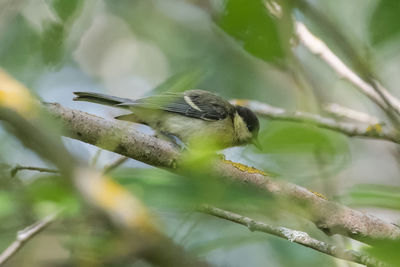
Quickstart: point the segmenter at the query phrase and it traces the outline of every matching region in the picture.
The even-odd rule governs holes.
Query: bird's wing
[[[229,102],[209,92],[198,90],[192,90],[181,93],[167,93],[136,100],[132,102],[119,104],[121,106],[136,107],[156,110],[160,110],[175,113],[189,117],[212,121],[220,120],[224,119],[233,112],[233,108]]]

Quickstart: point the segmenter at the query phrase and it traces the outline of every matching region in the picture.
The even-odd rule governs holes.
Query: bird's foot
[[[184,151],[188,151],[188,148],[186,144],[181,141],[178,137],[172,134],[165,132],[160,132],[161,135],[167,140],[173,143],[173,144],[176,148],[182,152]]]

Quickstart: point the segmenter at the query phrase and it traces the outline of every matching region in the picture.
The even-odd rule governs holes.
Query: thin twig
[[[393,96],[386,88],[374,81],[373,84],[368,83],[363,80],[340,60],[329,48],[322,40],[312,34],[302,22],[296,21],[295,23],[296,33],[300,41],[313,53],[317,55],[322,59],[341,77],[346,79],[354,85],[359,90],[383,109],[383,110],[388,111],[388,109],[393,108],[396,113],[400,115],[400,100]]]
[[[258,231],[274,235],[295,243],[305,246],[331,256],[353,262],[366,265],[367,266],[386,266],[385,264],[363,253],[352,250],[348,250],[337,247],[311,237],[305,232],[294,230],[284,227],[278,227],[266,224],[238,214],[214,207],[204,205],[199,208],[199,211],[233,222],[240,224],[246,227],[251,231]]]
[[[91,163],[90,161],[90,166],[95,167],[101,154],[103,150],[99,148],[98,150],[97,148],[97,150],[92,158]]]
[[[329,103],[324,105],[323,104],[323,109],[334,116],[351,120],[372,125],[375,124],[383,124],[378,118],[369,114],[345,107],[341,105],[334,103]]]
[[[110,172],[116,168],[118,167],[129,159],[128,157],[122,156],[123,157],[119,157],[117,160],[110,164],[104,167],[103,173],[106,174]]]
[[[29,226],[22,230],[17,232],[16,240],[0,254],[0,266],[1,266],[5,263],[18,251],[22,248],[25,243],[31,239],[45,228],[50,225],[54,221],[58,214],[59,213],[54,213],[49,215],[43,219]]]
[[[17,166],[10,170],[11,177],[14,177],[19,171],[24,170],[28,170],[41,172],[54,173],[59,173],[59,171],[55,169],[43,168],[39,167],[25,166],[21,166],[17,165]]]
[[[342,133],[351,137],[361,137],[365,138],[386,140],[391,142],[400,143],[400,137],[395,130],[390,130],[384,129],[381,124],[363,125],[347,122],[338,121],[332,118],[324,117],[320,115],[299,111],[290,112],[280,108],[256,101],[240,100],[233,100],[232,102],[248,107],[260,116],[276,120],[282,120],[286,121],[306,123],[314,125],[318,127],[327,129]]]

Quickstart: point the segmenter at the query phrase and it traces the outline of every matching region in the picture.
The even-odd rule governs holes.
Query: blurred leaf
[[[346,148],[346,144],[342,142],[341,147],[337,147],[337,143],[345,141],[341,138],[341,135],[330,131],[311,126],[298,123],[284,122],[270,122],[266,130],[262,134],[262,144],[265,149],[265,152],[274,153],[294,153],[298,154],[307,153],[331,153],[340,152],[340,150]]]
[[[23,84],[16,80],[1,69],[0,70],[0,89],[1,87],[0,96],[0,106],[8,108],[18,113],[22,116],[29,119],[37,116],[38,110],[36,105],[36,101],[33,96],[28,89]]]
[[[75,214],[79,211],[80,203],[73,192],[71,191],[69,186],[58,177],[56,176],[48,176],[39,178],[27,187],[26,192],[27,197],[35,206],[35,210],[38,215],[47,214],[52,211],[60,209],[64,209],[67,214]]]
[[[16,200],[14,199],[13,198],[11,193],[0,191],[0,218],[14,214],[15,210],[17,210]]]
[[[371,17],[369,24],[370,40],[374,45],[378,45],[391,39],[400,35],[400,21],[399,17],[400,11],[400,1],[396,0],[380,0],[378,4]]]
[[[0,162],[0,174],[2,174],[6,172],[6,171],[9,172],[9,171],[12,167],[12,166],[6,163],[2,162]]]
[[[151,94],[155,94],[154,95],[165,92],[181,92],[192,89],[195,89],[198,84],[203,80],[206,73],[204,69],[199,67],[200,68],[195,68],[184,71],[176,74],[170,77],[151,91]]]
[[[195,183],[194,179],[183,179],[176,175],[167,172],[163,170],[153,169],[146,170],[146,169],[119,169],[113,173],[113,177],[120,183],[130,190],[134,192],[134,194],[143,199],[148,205],[157,207],[170,208],[176,208],[180,209],[194,206],[199,204],[198,202],[202,197],[202,185]],[[210,198],[212,198],[211,193],[210,194]]]
[[[19,15],[8,26],[6,31],[2,35],[0,42],[0,65],[12,74],[16,74],[18,78],[24,76],[25,72],[30,77],[35,78],[37,77],[42,65],[40,55],[40,36],[30,25],[26,20],[26,19]]]
[[[251,244],[257,242],[262,242],[266,243],[266,241],[271,236],[265,235],[249,235],[248,233],[244,234],[239,234],[236,232],[232,231],[231,235],[229,236],[218,237],[212,240],[205,241],[200,243],[195,243],[193,247],[190,248],[198,254],[203,254],[210,253],[219,248],[224,248],[224,250],[234,249],[236,247],[243,246],[247,244]]]
[[[367,247],[365,248],[366,252],[379,259],[386,263],[390,264],[384,266],[400,266],[400,241],[396,240],[397,241],[391,240],[383,240],[381,241],[376,241],[374,245],[375,246]]]
[[[62,186],[60,182],[60,178],[53,176],[49,177],[43,177],[39,178],[31,184],[27,190],[29,194],[30,194],[34,201],[51,201],[58,202],[70,195],[68,187]]]
[[[261,206],[260,202],[264,204],[270,199],[261,192],[244,187],[238,184],[227,184],[223,181],[214,177],[207,176],[193,171],[185,177],[170,173],[164,170],[156,169],[132,169],[119,169],[113,172],[113,178],[130,190],[131,190],[148,205],[153,207],[176,210],[185,209],[202,204],[206,200],[208,204],[214,204],[235,205],[242,204],[245,200],[247,205],[252,205]]]
[[[217,19],[217,24],[227,33],[237,40],[243,47],[247,51],[253,55],[266,61],[275,61],[284,57],[284,53],[281,44],[279,33],[275,22],[266,8],[264,1],[258,0],[228,0],[226,3],[224,12]]]
[[[395,209],[400,210],[400,187],[380,185],[375,184],[373,185],[358,185],[350,189],[350,191],[346,195],[341,198],[343,202],[347,205],[356,206],[379,207],[384,208]]]
[[[53,0],[52,4],[53,8],[57,14],[64,22],[68,20],[71,16],[75,14],[78,8],[82,4],[82,0]]]
[[[43,60],[45,64],[50,65],[54,65],[60,63],[63,57],[65,48],[64,46],[65,36],[66,34],[64,26],[62,24],[53,22],[48,22],[45,26],[45,30],[44,30],[41,42],[42,46],[42,50]]]
[[[263,154],[268,154],[277,161],[280,169],[272,170],[283,175],[301,175],[305,177],[312,174],[308,172],[316,172],[311,175],[319,174],[322,166],[326,172],[332,172],[340,170],[349,162],[349,150],[346,137],[340,134],[308,125],[298,123],[286,122],[272,121],[267,124],[266,130],[260,133],[260,141],[263,148]]]

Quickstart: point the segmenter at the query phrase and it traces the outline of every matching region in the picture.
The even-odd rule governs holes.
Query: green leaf
[[[400,210],[400,188],[392,186],[379,185],[373,184],[375,185],[358,185],[350,189],[348,193],[343,197],[342,196],[342,201],[347,205],[354,206],[377,207],[392,209]]]
[[[20,79],[25,81],[31,78],[36,78],[42,69],[42,64],[40,56],[40,36],[22,15],[17,15],[13,21],[8,24],[3,33],[0,43],[0,63],[1,67],[7,70],[10,74],[14,75]]]
[[[70,17],[74,15],[80,6],[81,6],[82,2],[81,0],[53,0],[53,1],[52,5],[54,10],[57,14],[64,22],[68,20]]]
[[[300,123],[282,122],[270,122],[264,133],[262,133],[262,142],[265,147],[265,152],[274,153],[293,153],[297,154],[308,153],[316,153],[320,152],[333,153],[337,151],[338,149],[336,142],[343,142],[336,139],[340,136],[336,133]]]
[[[205,198],[208,204],[213,204],[236,205],[245,201],[247,205],[253,204],[258,207],[260,202],[265,204],[270,199],[263,194],[237,184],[232,184],[228,185],[224,182],[209,175],[205,175],[197,171],[189,170],[181,173],[184,177],[172,174],[164,170],[156,169],[133,169],[129,168],[125,169],[119,168],[112,173],[114,179],[115,179],[126,188],[134,193],[138,197],[144,201],[148,206],[171,210],[191,208],[204,203]]]
[[[381,240],[379,241],[374,241],[374,246],[369,246],[364,249],[367,253],[371,254],[371,256],[375,257],[388,264],[383,266],[400,266],[400,241],[396,240]]]
[[[217,20],[217,24],[227,33],[237,40],[242,45],[245,50],[253,55],[266,61],[275,61],[282,58],[284,54],[281,44],[277,27],[273,17],[271,17],[268,12],[263,1],[259,0],[227,0],[224,11]]]
[[[12,194],[5,191],[0,191],[0,218],[4,218],[5,217],[13,214],[17,208],[16,202],[15,198],[13,198]]]
[[[399,17],[400,11],[400,1],[396,0],[381,0],[374,11],[371,17],[369,24],[370,39],[373,45],[378,45],[400,35],[400,21]]]
[[[48,65],[54,65],[60,63],[64,55],[65,48],[64,44],[66,32],[64,27],[61,23],[48,22],[44,31],[41,42],[42,44],[42,54],[44,63]]]
[[[346,137],[333,131],[326,130],[316,127],[299,123],[288,122],[270,121],[263,132],[261,132],[259,138],[263,149],[262,153],[275,161],[277,165],[277,169],[270,170],[285,175],[295,176],[300,175],[305,177],[313,175],[319,175],[322,170],[326,172],[333,172],[340,171],[349,161],[349,151]]]
[[[80,203],[69,185],[66,182],[55,176],[47,176],[39,178],[27,187],[26,194],[27,199],[35,206],[34,209],[36,213],[40,215],[47,214],[56,210],[63,209],[66,213],[70,215],[75,214],[79,211],[80,207]]]

